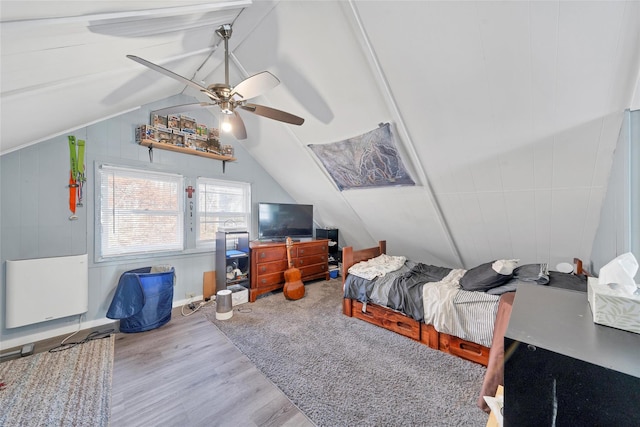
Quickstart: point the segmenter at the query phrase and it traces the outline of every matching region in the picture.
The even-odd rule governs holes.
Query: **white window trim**
[[[196,248],[200,248],[215,249],[215,237],[211,239],[201,239],[200,233],[201,207],[199,202],[200,200],[200,184],[207,184],[231,187],[239,188],[243,190],[245,197],[244,204],[245,202],[245,213],[243,214],[246,218],[246,227],[240,227],[242,231],[249,231],[251,223],[251,184],[246,182],[222,180],[214,178],[204,177],[198,177],[196,181],[197,196],[196,211],[196,219],[195,224],[196,232],[195,234]],[[230,224],[226,227],[231,228],[236,228],[236,223]]]
[[[185,203],[183,191],[185,179],[183,175],[139,168],[126,166],[117,166],[110,164],[102,163],[104,164],[96,164],[96,195],[97,193],[95,208],[95,256],[96,262],[114,261],[124,259],[135,259],[170,255],[184,252],[186,240],[185,237]],[[120,171],[134,175],[147,176],[151,179],[154,177],[166,177],[170,180],[176,180],[177,190],[176,194],[178,206],[175,213],[178,215],[179,233],[179,244],[172,247],[168,247],[163,249],[134,251],[120,254],[103,254],[103,248],[102,219],[102,207],[103,195],[101,190],[103,174],[104,170]]]

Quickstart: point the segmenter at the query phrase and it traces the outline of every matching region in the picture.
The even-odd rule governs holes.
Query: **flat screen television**
[[[260,240],[283,241],[289,236],[293,239],[308,238],[313,238],[313,205],[274,203],[259,203],[258,220],[258,232]]]

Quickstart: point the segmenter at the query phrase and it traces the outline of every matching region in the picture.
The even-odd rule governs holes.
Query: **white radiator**
[[[74,315],[84,313],[88,310],[88,260],[87,253],[83,255],[10,261],[6,260],[6,328],[13,328]]]

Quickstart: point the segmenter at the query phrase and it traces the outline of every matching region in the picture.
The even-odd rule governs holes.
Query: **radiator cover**
[[[14,328],[74,315],[84,313],[88,310],[88,260],[87,253],[83,255],[8,261],[6,261],[6,315],[5,328]]]

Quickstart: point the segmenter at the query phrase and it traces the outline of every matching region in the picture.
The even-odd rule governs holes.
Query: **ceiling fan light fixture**
[[[229,115],[227,114],[223,114],[223,118],[221,122],[221,130],[228,133],[229,132],[231,132],[232,128],[232,126],[229,120]]]
[[[246,104],[247,100],[261,95],[268,90],[272,89],[280,83],[279,79],[267,71],[263,71],[246,78],[236,85],[232,87],[229,82],[229,52],[228,41],[232,34],[232,28],[231,23],[219,26],[215,33],[224,40],[224,58],[225,78],[224,83],[215,83],[206,87],[202,84],[177,74],[172,71],[134,55],[125,55],[130,59],[201,92],[209,98],[211,102],[203,102],[192,104],[186,104],[180,107],[179,111],[189,111],[200,107],[207,108],[217,105],[224,116],[220,117],[220,129],[227,132],[231,132],[236,139],[242,140],[247,138],[245,125],[240,115],[234,110],[242,109],[256,115],[282,122],[299,126],[304,123],[304,119],[289,113],[266,106],[254,104]],[[170,107],[169,109],[175,113],[174,108]]]
[[[233,113],[233,106],[230,102],[225,100],[218,103],[222,113],[226,115],[234,114]]]

